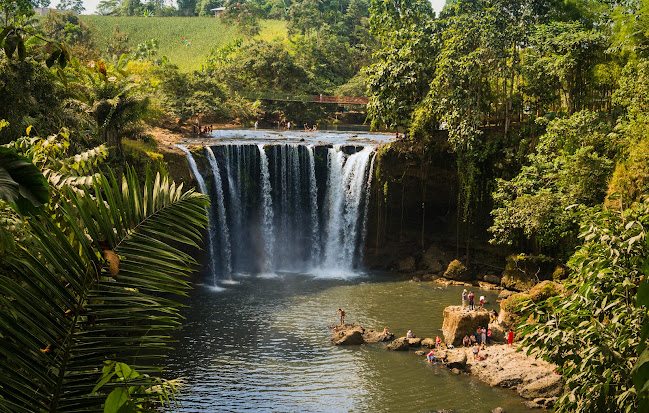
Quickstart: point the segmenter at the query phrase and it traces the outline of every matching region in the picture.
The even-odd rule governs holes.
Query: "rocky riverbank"
[[[528,407],[539,408],[551,408],[557,398],[562,392],[562,383],[561,376],[553,372],[557,368],[545,362],[526,355],[524,351],[516,351],[516,347],[511,348],[504,344],[499,344],[486,347],[480,351],[481,360],[474,360],[472,348],[456,347],[442,345],[436,352],[436,357],[444,363],[455,374],[471,374],[491,386],[509,388],[517,391],[520,396],[526,399],[525,403]],[[371,343],[385,342],[386,350],[399,351],[405,351],[414,350],[413,355],[424,357],[427,351],[420,348],[435,348],[435,340],[431,338],[409,338],[403,337],[395,338],[392,333],[385,334],[353,324],[339,326],[330,326],[333,330],[332,342],[336,345],[357,345]]]

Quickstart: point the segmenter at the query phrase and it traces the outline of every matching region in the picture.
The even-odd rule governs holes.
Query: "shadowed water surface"
[[[183,327],[174,335],[179,341],[168,362],[168,376],[186,378],[181,401],[185,412],[236,412],[240,411],[309,412],[416,412],[440,409],[453,409],[458,412],[488,412],[499,405],[510,413],[529,411],[513,391],[491,388],[466,375],[454,375],[441,365],[430,365],[411,352],[388,352],[382,343],[351,347],[336,347],[331,344],[329,326],[338,320],[336,310],[340,307],[347,311],[347,321],[376,329],[386,326],[400,337],[410,328],[419,337],[441,336],[442,311],[445,306],[459,304],[462,287],[443,288],[427,283],[395,281],[393,276],[379,274],[355,276],[314,276],[294,274],[267,275],[263,277],[254,276],[236,277],[239,283],[222,286],[222,290],[198,286],[188,300]],[[495,293],[486,292],[487,300],[495,305]]]

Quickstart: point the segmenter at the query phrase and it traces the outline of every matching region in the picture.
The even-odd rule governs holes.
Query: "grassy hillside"
[[[129,46],[134,47],[150,39],[157,39],[159,43],[159,51],[161,55],[166,55],[171,63],[176,64],[183,71],[198,70],[213,46],[229,43],[238,37],[234,26],[223,23],[220,19],[211,17],[117,17],[88,15],[81,17],[84,22],[94,28],[96,45],[103,50],[112,33],[115,25],[119,25],[120,32],[129,34]],[[268,20],[261,22],[261,34],[257,37],[267,40],[271,40],[276,37],[286,39],[286,22],[282,21]],[[191,46],[187,46],[183,39],[191,42]]]

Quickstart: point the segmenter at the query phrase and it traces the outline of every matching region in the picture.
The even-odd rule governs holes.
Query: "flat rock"
[[[485,290],[500,290],[503,288],[493,283],[488,282],[484,281],[479,281],[478,283],[479,287]]]
[[[394,339],[394,334],[392,333],[385,334],[381,331],[377,331],[369,329],[364,329],[363,338],[366,343],[370,343],[385,342],[390,341]]]
[[[435,347],[435,339],[431,338],[425,338],[420,343],[422,347],[432,348]]]
[[[421,347],[422,339],[423,338],[409,338],[408,341],[410,347]]]
[[[464,309],[460,306],[449,306],[444,309],[443,316],[443,325],[442,330],[446,344],[451,344],[455,346],[460,346],[465,335],[470,335],[475,333],[476,329],[480,326],[486,327],[489,323],[489,313],[486,311],[469,311]]]
[[[546,399],[555,397],[561,394],[563,388],[561,377],[553,372],[557,367],[542,360],[528,356],[522,351],[517,351],[504,345],[491,345],[480,351],[480,355],[487,356],[485,360],[474,360],[469,347],[456,350],[465,352],[467,359],[466,369],[482,381],[492,386],[511,388],[515,390],[523,397],[527,399],[534,399],[541,398]]]
[[[521,388],[519,392],[522,397],[529,399],[540,398],[538,397],[546,398],[559,396],[562,392],[563,385],[561,380],[561,376],[555,374],[541,377],[541,378],[532,382]]]
[[[407,351],[410,347],[409,343],[408,338],[404,337],[399,337],[401,338],[398,338],[393,341],[387,346],[388,350],[397,351]]]

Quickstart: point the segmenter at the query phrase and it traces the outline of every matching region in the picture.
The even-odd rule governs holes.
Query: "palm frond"
[[[134,172],[129,169],[121,184],[112,176],[99,176],[83,196],[71,190],[66,193],[69,201],[61,204],[67,228],[65,232],[49,216],[31,220],[29,226],[34,238],[29,248],[23,246],[6,262],[10,272],[0,275],[0,386],[0,411],[100,411],[107,392],[119,384],[106,384],[99,393],[92,391],[101,374],[102,362],[112,360],[130,364],[142,374],[137,380],[150,386],[160,385],[154,374],[160,370],[154,361],[163,356],[169,344],[168,330],[178,324],[179,306],[170,298],[170,294],[185,294],[189,286],[185,277],[195,263],[193,259],[173,245],[197,246],[201,239],[201,229],[206,223],[205,208],[209,200],[204,195],[182,189],[158,174],[154,179],[147,175],[142,189]],[[155,400],[160,396],[153,393],[136,396]],[[180,216],[184,225],[178,226]]]

